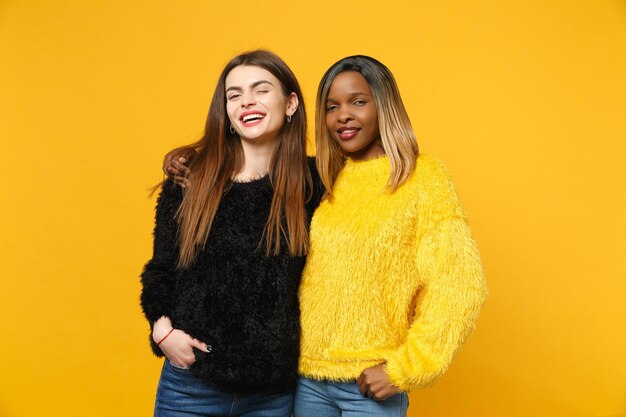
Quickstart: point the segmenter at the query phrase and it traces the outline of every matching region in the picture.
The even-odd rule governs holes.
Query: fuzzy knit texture
[[[230,392],[245,393],[278,392],[293,388],[297,379],[297,369],[299,346],[299,307],[297,293],[305,258],[290,256],[283,240],[281,255],[266,257],[264,247],[259,248],[265,223],[268,218],[273,192],[269,176],[245,183],[234,183],[222,197],[206,246],[189,269],[176,270],[178,250],[177,236],[178,226],[174,216],[182,200],[182,189],[169,181],[165,183],[157,202],[153,257],[145,266],[141,277],[142,283],[141,303],[144,313],[151,326],[162,316],[169,316],[175,329],[182,329],[191,336],[212,346],[210,354],[194,349],[196,360],[189,371],[207,384]],[[306,206],[309,220],[320,199],[323,188],[311,160],[310,164],[316,192]],[[163,355],[150,336],[151,347],[157,356]]]
[[[453,357],[473,328],[487,292],[479,254],[451,179],[441,162],[431,156],[421,155],[410,178],[393,193],[385,192],[384,187],[390,172],[390,161],[385,157],[362,162],[348,160],[334,185],[334,201],[323,200],[313,218],[310,231],[311,247],[300,286],[301,320],[302,333],[299,372],[304,376],[320,380],[349,381],[358,378],[363,369],[383,363],[392,383],[404,391],[432,384],[446,371]]]

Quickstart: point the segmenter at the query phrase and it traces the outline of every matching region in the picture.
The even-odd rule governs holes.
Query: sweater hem
[[[349,359],[351,360],[340,359],[335,361],[318,358],[312,358],[300,357],[299,374],[304,377],[316,380],[322,380],[338,382],[346,382],[355,381],[365,369],[385,363],[385,358],[373,359]]]

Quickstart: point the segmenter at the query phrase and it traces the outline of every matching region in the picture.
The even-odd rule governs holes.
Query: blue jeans
[[[165,359],[158,386],[154,413],[154,417],[286,417],[291,417],[293,405],[293,391],[276,394],[257,394],[241,395],[223,391],[207,385],[192,375],[189,370],[177,367]]]
[[[294,409],[294,417],[406,417],[408,406],[408,396],[405,392],[397,394],[383,401],[376,401],[359,393],[357,382],[339,383],[324,381],[318,381],[300,377],[296,391]]]

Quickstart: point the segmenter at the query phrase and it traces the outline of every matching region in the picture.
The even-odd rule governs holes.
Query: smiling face
[[[338,143],[345,154],[355,160],[364,160],[374,158],[385,154],[380,139],[376,105],[368,83],[360,73],[355,71],[345,71],[336,76],[330,88],[326,102],[325,118],[328,132],[332,139]]]
[[[293,114],[297,107],[298,101],[295,93],[285,96],[282,85],[278,79],[268,71],[257,66],[241,65],[232,69],[228,74],[225,80],[226,102],[226,109],[231,124],[242,139],[258,143],[278,141],[280,132],[288,116]]]

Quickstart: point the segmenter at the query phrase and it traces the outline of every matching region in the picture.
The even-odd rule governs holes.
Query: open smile
[[[346,126],[338,129],[337,131],[340,139],[344,140],[348,140],[351,139],[356,136],[361,129],[359,128]]]
[[[258,124],[263,120],[266,115],[265,113],[257,111],[248,111],[241,114],[240,119],[243,125],[247,127],[254,126]]]

